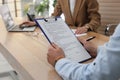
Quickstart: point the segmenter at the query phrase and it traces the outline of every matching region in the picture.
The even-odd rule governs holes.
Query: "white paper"
[[[83,47],[77,39],[72,31],[61,18],[59,18],[55,21],[54,19],[48,19],[48,22],[46,22],[43,20],[36,20],[37,22],[40,26],[49,39],[50,41],[55,43],[61,47],[65,53],[65,56],[69,59],[79,62],[83,61],[87,59],[91,58],[91,56],[89,54]]]
[[[87,33],[77,34],[75,34],[76,29],[71,29],[77,38],[78,37],[87,35]]]

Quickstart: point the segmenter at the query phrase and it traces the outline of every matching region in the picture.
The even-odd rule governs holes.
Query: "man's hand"
[[[65,57],[63,50],[55,44],[53,42],[52,45],[51,44],[48,50],[47,57],[48,62],[53,66],[55,66],[56,61],[58,61],[60,59]]]
[[[75,34],[81,34],[87,32],[89,30],[84,26],[82,27],[78,27],[76,31],[75,30]]]
[[[78,38],[78,40],[82,43],[85,48],[89,53],[92,57],[96,57],[97,55],[97,46],[90,41],[87,41],[81,38]]]

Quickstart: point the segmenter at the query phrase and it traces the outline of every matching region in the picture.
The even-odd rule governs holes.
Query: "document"
[[[77,34],[75,34],[76,29],[71,29],[77,38],[78,37],[87,35],[87,33]]]
[[[43,19],[37,19],[35,20],[38,25],[46,37],[50,43],[53,42],[63,49],[64,52],[66,57],[67,58],[74,61],[78,62],[82,62],[87,60],[91,58],[91,57],[84,47],[82,45],[77,39],[73,32],[64,21],[60,18],[54,19],[56,18],[50,18],[46,19],[42,18]]]

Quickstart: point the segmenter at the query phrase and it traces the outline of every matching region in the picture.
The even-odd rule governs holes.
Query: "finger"
[[[49,57],[50,53],[49,55],[49,51],[47,54],[47,57]]]
[[[20,23],[19,26],[23,25],[25,23]]]
[[[27,24],[29,22],[26,21],[24,22],[23,22],[20,24],[19,25]]]
[[[78,34],[80,32],[77,30],[76,29],[75,34]]]
[[[78,33],[80,29],[78,27],[75,32],[76,33]]]
[[[84,39],[82,37],[77,37],[77,38],[81,43]]]
[[[76,30],[76,34],[78,34],[82,33],[82,30],[80,28]]]
[[[50,64],[50,60],[48,55],[47,58],[47,60]]]
[[[86,42],[86,40],[80,37],[77,39],[84,45]]]
[[[52,43],[52,45],[55,49],[59,48],[57,47],[59,46],[54,43]]]
[[[55,49],[51,44],[48,49],[48,52],[50,52],[50,51]]]
[[[77,34],[81,34],[83,32],[81,31],[77,31],[76,35]]]

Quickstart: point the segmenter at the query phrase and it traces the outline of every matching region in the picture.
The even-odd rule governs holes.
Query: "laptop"
[[[24,27],[20,27],[20,25],[16,25],[14,22],[9,9],[8,6],[9,5],[4,4],[6,5],[2,5],[0,8],[0,13],[4,22],[5,26],[7,30],[8,31],[12,31],[17,32],[15,31],[20,32],[33,31],[35,30],[36,26],[26,27],[28,26],[23,25]],[[22,26],[22,25],[21,25],[21,26]]]

